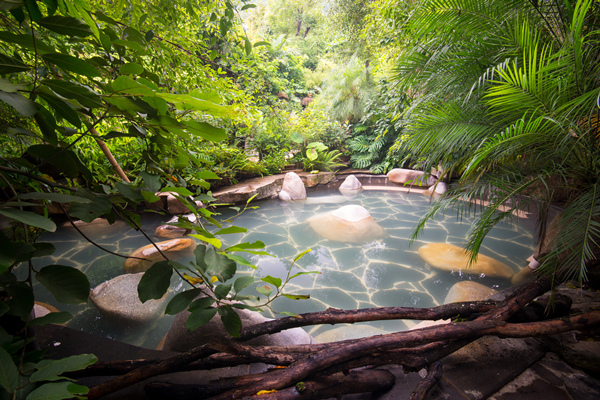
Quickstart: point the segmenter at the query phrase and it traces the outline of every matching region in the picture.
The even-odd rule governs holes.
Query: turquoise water
[[[460,280],[473,280],[498,290],[510,286],[510,280],[438,271],[428,266],[418,254],[418,248],[428,243],[440,242],[463,246],[470,219],[457,220],[456,213],[439,216],[429,223],[421,236],[411,246],[410,239],[415,224],[428,208],[430,199],[426,195],[391,191],[366,191],[352,199],[346,199],[337,192],[312,193],[307,201],[295,202],[268,201],[252,202],[259,209],[249,210],[235,219],[234,225],[246,228],[248,233],[221,236],[224,246],[260,240],[265,243],[267,252],[278,257],[244,255],[257,268],[239,267],[239,274],[253,274],[257,278],[269,275],[285,279],[295,256],[307,249],[312,249],[291,268],[291,273],[317,271],[321,274],[304,275],[292,280],[285,289],[286,293],[309,294],[311,299],[296,301],[281,297],[271,305],[273,310],[299,313],[324,310],[330,307],[344,309],[396,306],[427,307],[442,304],[450,287]],[[124,259],[106,253],[81,239],[71,227],[50,236],[57,249],[53,256],[36,259],[36,266],[40,267],[54,262],[79,268],[88,275],[92,288],[102,282],[124,273]],[[57,305],[44,288],[39,288],[36,299],[54,305],[62,311],[69,311],[75,315],[69,326],[146,347],[155,347],[166,332],[172,320],[170,316],[160,317],[151,326],[128,327],[114,325],[91,306]],[[306,222],[309,217],[334,210],[349,204],[362,205],[386,232],[387,237],[358,244],[339,242],[318,236]],[[517,271],[523,267],[534,249],[533,235],[525,229],[516,225],[500,224],[486,238],[481,253],[501,261]],[[308,327],[307,331],[320,340],[341,339],[407,329],[414,325],[414,321],[383,321],[352,325],[351,329],[340,327]],[[85,231],[96,241],[112,251],[126,255],[149,243],[141,234],[121,223],[101,230]],[[149,233],[170,218],[166,216],[150,215],[143,218],[143,227]],[[172,278],[171,295],[184,288],[179,278]],[[220,218],[224,219],[236,213],[232,209],[222,209]],[[246,289],[247,294],[256,294],[255,285]],[[269,310],[266,316],[276,316]]]

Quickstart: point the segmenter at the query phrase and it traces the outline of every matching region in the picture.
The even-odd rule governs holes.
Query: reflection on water
[[[236,219],[235,225],[247,228],[247,233],[221,236],[224,246],[260,240],[266,244],[266,250],[277,257],[246,255],[247,259],[256,265],[256,270],[241,266],[239,274],[253,274],[257,277],[269,275],[285,279],[294,256],[309,248],[313,249],[293,266],[292,274],[303,271],[320,271],[319,275],[303,275],[288,283],[287,293],[311,294],[310,300],[294,301],[283,297],[273,304],[273,310],[299,313],[324,310],[330,307],[346,309],[393,306],[431,307],[442,303],[450,287],[460,280],[474,280],[494,289],[503,289],[511,284],[508,280],[437,271],[430,268],[419,256],[417,249],[426,243],[441,242],[464,246],[470,219],[457,222],[456,213],[437,216],[411,246],[410,237],[414,225],[428,208],[428,196],[395,192],[365,191],[349,201],[336,192],[334,198],[323,192],[316,192],[308,201],[287,203],[278,201],[255,202],[259,209],[247,211]],[[58,251],[51,256],[34,259],[34,265],[39,268],[52,263],[77,267],[86,273],[93,287],[124,272],[124,259],[104,252],[80,238],[72,228],[66,228],[41,240],[53,242]],[[332,211],[349,204],[363,205],[388,235],[384,238],[360,244],[338,242],[320,237],[304,222],[311,216]],[[159,319],[151,326],[133,328],[114,325],[104,319],[93,307],[57,304],[41,285],[37,290],[36,299],[54,305],[62,311],[69,311],[75,315],[69,326],[146,347],[155,347],[171,324],[172,317],[166,316]],[[492,230],[484,242],[481,253],[501,261],[517,271],[525,265],[525,260],[533,253],[533,237],[528,231],[517,226],[501,224]],[[127,255],[148,242],[140,233],[119,222],[117,226],[88,228],[84,233],[112,252]],[[352,335],[364,335],[393,330],[406,329],[415,323],[408,321],[383,321],[352,326]],[[149,233],[171,217],[153,214],[142,217],[143,228]],[[333,327],[308,328],[310,333],[325,340],[325,332]],[[171,286],[172,295],[184,288],[179,278],[174,277]],[[336,325],[337,337],[347,337],[348,333]],[[235,214],[233,210],[223,209],[222,219]],[[256,294],[255,287],[249,287],[241,294]]]

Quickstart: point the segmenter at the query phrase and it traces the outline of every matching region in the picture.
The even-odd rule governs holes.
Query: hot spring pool
[[[460,223],[455,213],[440,215],[428,223],[422,235],[410,245],[410,238],[415,224],[428,209],[430,200],[428,196],[397,191],[378,191],[366,190],[353,199],[346,199],[336,191],[326,191],[309,194],[307,201],[283,202],[276,200],[252,202],[258,209],[246,211],[234,221],[234,225],[246,228],[248,233],[221,236],[224,246],[260,240],[266,244],[266,251],[278,257],[243,255],[258,268],[239,266],[239,274],[254,274],[257,279],[269,275],[284,279],[295,256],[307,249],[313,249],[295,264],[292,272],[317,271],[321,273],[299,276],[288,284],[286,293],[310,294],[311,299],[296,301],[282,297],[273,303],[273,310],[299,313],[324,310],[328,308],[350,309],[393,306],[428,307],[442,304],[450,288],[459,281],[472,280],[497,290],[510,286],[509,279],[446,272],[433,269],[419,256],[418,248],[429,243],[448,243],[463,247],[471,219],[464,218]],[[51,263],[77,267],[87,274],[92,287],[124,273],[124,259],[104,252],[80,238],[74,229],[66,228],[39,240],[52,242],[57,250],[52,256],[34,259],[34,266],[40,268]],[[41,285],[36,285],[36,300],[51,304],[61,311],[70,311],[74,316],[67,326],[145,347],[154,348],[166,333],[172,321],[172,316],[162,316],[148,326],[128,327],[116,325],[105,319],[93,306],[57,304]],[[387,237],[360,244],[346,243],[325,239],[314,232],[305,221],[312,216],[334,210],[351,203],[365,207],[377,223],[386,230]],[[526,259],[534,252],[534,239],[531,232],[519,225],[500,224],[492,230],[484,242],[481,253],[503,262],[516,272],[526,265]],[[338,340],[408,329],[415,325],[414,321],[382,321],[356,324],[350,328],[338,325],[310,327],[305,329],[320,341]],[[116,225],[85,230],[86,235],[111,251],[126,255],[149,243],[142,235],[121,222]],[[150,234],[170,217],[153,214],[142,216],[142,227]],[[171,284],[171,296],[185,288],[180,279],[174,275]],[[225,219],[236,214],[232,209],[222,209],[220,218]],[[256,294],[255,285],[244,290],[243,294]]]

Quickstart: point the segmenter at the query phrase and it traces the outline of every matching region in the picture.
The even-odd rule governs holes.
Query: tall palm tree
[[[484,237],[497,222],[511,216],[513,211],[535,202],[539,209],[539,224],[542,241],[545,235],[547,215],[551,204],[560,203],[564,210],[546,247],[552,250],[544,257],[543,272],[559,274],[563,278],[585,281],[587,267],[599,255],[600,217],[600,5],[597,0],[530,0],[425,0],[410,17],[404,29],[411,41],[399,59],[396,80],[415,96],[407,115],[410,147],[428,157],[431,166],[444,165],[447,170],[460,173],[461,177],[447,197],[434,205],[422,222],[449,206],[459,206],[464,211],[471,211],[475,200],[488,203],[470,230],[468,248],[475,259]]]

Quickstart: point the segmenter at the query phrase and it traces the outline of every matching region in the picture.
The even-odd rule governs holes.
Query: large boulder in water
[[[143,303],[139,300],[137,287],[144,273],[138,273],[136,274],[126,274],[118,276],[95,287],[90,293],[90,300],[103,316],[115,322],[137,324],[142,324],[150,322],[159,316],[166,297],[166,293],[161,299],[149,300]]]
[[[406,185],[423,186],[430,186],[434,184],[436,180],[434,177],[430,176],[427,179],[424,172],[415,170],[398,168],[395,168],[388,172],[387,176],[389,180],[395,183]]]
[[[489,277],[494,277],[511,278],[514,273],[513,269],[501,262],[484,255],[479,254],[475,263],[469,266],[469,257],[465,250],[459,247],[445,243],[431,243],[421,247],[418,251],[421,257],[432,267],[441,270],[480,275],[483,274]]]
[[[445,304],[456,302],[485,300],[497,293],[497,291],[479,283],[471,281],[461,281],[451,287],[444,301]]]
[[[191,257],[196,246],[196,242],[192,239],[188,238],[182,238],[156,243],[156,247],[152,244],[145,246],[134,251],[130,256],[135,258],[128,258],[125,263],[125,269],[127,273],[143,272],[150,268],[155,263],[165,259],[156,248],[157,247],[170,259],[176,260]]]
[[[279,198],[284,201],[299,200],[303,200],[307,197],[305,188],[304,184],[302,180],[296,173],[292,172],[286,173],[282,186],[282,190],[279,192]]]
[[[194,214],[186,214],[188,215],[175,216],[168,221],[167,220],[167,224],[162,225],[161,225],[155,229],[155,236],[163,238],[180,238],[184,236],[186,232],[186,229],[168,224],[174,223],[178,222],[179,218],[181,217],[188,220],[193,223],[197,223],[197,216]]]
[[[356,205],[346,205],[332,212],[319,214],[307,219],[307,222],[316,233],[330,240],[341,242],[362,243],[382,238],[386,236],[386,232],[381,226],[377,224],[364,207]]]
[[[163,349],[173,351],[184,352],[215,340],[234,340],[226,330],[218,314],[210,320],[207,324],[192,331],[187,330],[186,323],[190,314],[188,310],[178,313],[164,341]],[[312,337],[301,328],[292,328],[273,334],[261,336],[244,343],[257,346],[283,346],[315,343]],[[235,311],[240,317],[243,327],[250,327],[264,322],[269,320],[256,312],[244,309],[236,309]]]

